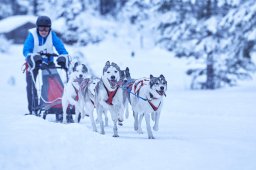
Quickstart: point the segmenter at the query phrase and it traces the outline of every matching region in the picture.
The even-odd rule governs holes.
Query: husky
[[[101,134],[105,134],[103,121],[102,119],[102,115],[107,113],[107,111],[109,111],[114,125],[113,126],[113,137],[119,137],[118,132],[117,125],[118,119],[121,123],[123,120],[124,107],[123,104],[123,92],[122,87],[121,89],[119,85],[120,77],[120,67],[115,63],[107,61],[103,69],[103,74],[101,78],[101,79],[96,88],[96,102],[97,118],[100,124],[100,132]]]
[[[93,114],[95,106],[96,101],[95,100],[95,95],[96,87],[98,84],[100,80],[99,78],[93,77],[89,79],[84,79],[84,80],[81,84],[81,89],[80,87],[81,92],[79,96],[81,98],[82,102],[81,101],[82,107],[82,118],[86,117],[84,116],[89,116],[90,118],[93,130],[93,131],[97,132],[97,130]]]
[[[129,116],[129,110],[128,103],[130,102],[129,93],[131,90],[132,84],[133,84],[135,80],[131,78],[130,71],[128,67],[127,66],[125,70],[121,70],[120,75],[121,75],[121,79],[120,77],[122,83],[123,93],[123,103],[125,111],[125,116],[127,120]],[[121,125],[121,122],[118,123]]]
[[[78,94],[82,80],[88,77],[87,72],[87,67],[83,64],[79,64],[78,62],[76,63],[75,63],[71,73],[70,73],[68,82],[64,85],[64,89],[62,99],[63,117],[63,123],[67,123],[66,114],[67,116],[67,109],[69,106],[70,105],[75,107],[75,116],[76,114],[75,122],[78,122],[79,116],[79,115],[82,111],[81,104],[82,106],[82,100],[79,100],[79,94]]]
[[[163,104],[163,99],[166,94],[167,86],[167,82],[164,76],[160,75],[159,77],[155,77],[151,74],[149,79],[140,79],[135,81],[132,87],[132,92],[130,93],[131,103],[132,108],[134,115],[134,130],[138,132],[139,133],[144,133],[142,132],[141,123],[144,115],[145,119],[147,128],[148,137],[149,139],[153,139],[156,137],[154,137],[151,129],[150,120],[150,115],[152,116],[151,117],[154,122],[153,130],[158,131],[159,127],[159,120],[161,111]]]

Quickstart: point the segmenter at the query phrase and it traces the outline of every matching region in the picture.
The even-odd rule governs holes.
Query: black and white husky
[[[121,73],[121,82],[123,83],[121,83],[123,91],[123,102],[125,113],[125,117],[128,118],[129,116],[129,110],[128,103],[130,102],[129,93],[131,89],[132,85],[133,84],[135,80],[131,78],[130,71],[128,67],[127,66],[125,70],[121,70],[120,75]]]
[[[96,100],[97,120],[99,121],[100,125],[100,132],[101,134],[105,134],[104,127],[104,125],[102,117],[103,114],[107,114],[108,110],[110,112],[113,123],[113,137],[119,137],[118,133],[117,124],[118,120],[123,121],[124,106],[123,105],[123,92],[122,87],[121,89],[119,85],[120,77],[120,67],[115,63],[107,61],[103,69],[103,74],[101,79],[97,87],[96,88]]]
[[[159,127],[159,122],[160,114],[163,104],[163,99],[166,95],[165,93],[167,89],[167,82],[164,76],[160,75],[159,77],[155,77],[151,75],[150,74],[150,79],[139,79],[135,81],[132,87],[132,90],[130,94],[131,102],[132,109],[134,113],[134,128],[138,133],[142,133],[141,123],[144,115],[145,119],[147,128],[148,138],[150,139],[154,139],[150,124],[150,114],[154,124],[153,128],[156,132],[157,131]]]
[[[75,122],[78,122],[78,118],[80,113],[82,112],[82,108],[81,106],[83,101],[81,100],[79,100],[79,91],[82,80],[88,77],[87,72],[87,67],[83,64],[76,63],[73,68],[71,73],[70,73],[68,82],[64,85],[64,89],[62,99],[63,118],[63,123],[67,123],[66,114],[67,116],[67,108],[71,105],[75,107],[75,113],[76,115]]]

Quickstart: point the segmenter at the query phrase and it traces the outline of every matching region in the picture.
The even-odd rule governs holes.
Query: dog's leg
[[[90,109],[89,114],[89,115],[91,122],[92,127],[94,132],[97,132],[96,124],[95,124],[93,112],[94,105],[91,106],[92,109]]]
[[[152,121],[155,121],[155,114],[157,113],[153,112],[152,111],[151,116]]]
[[[124,117],[123,119],[124,111],[124,107],[122,104],[121,106],[117,106],[116,105],[115,110],[118,110],[118,125],[122,126],[123,124]]]
[[[145,114],[140,114],[138,120],[138,130],[137,131],[139,134],[143,134],[142,127],[141,127],[143,116]]]
[[[69,100],[69,104],[70,104],[75,107],[75,122],[78,123],[78,119],[80,112],[81,109],[79,104],[75,99],[71,97]]]
[[[113,134],[114,132],[113,137],[119,137],[118,132],[117,124],[118,120],[118,113],[117,113],[113,111],[111,111],[111,116],[113,123]]]
[[[158,131],[159,127],[159,124],[160,112],[156,112],[154,113],[155,117],[155,123],[153,127],[153,130]]]
[[[64,99],[66,98],[62,98],[62,103],[63,117],[63,123],[67,123],[67,118],[66,120],[67,113],[68,101]]]
[[[145,114],[145,119],[147,128],[148,138],[151,139],[155,139],[152,132],[150,124],[150,114],[145,113],[147,114]]]
[[[100,134],[105,134],[104,128],[104,124],[102,119],[102,115],[104,111],[101,109],[97,109],[97,119],[100,125]]]
[[[137,113],[133,111],[134,121],[134,130],[137,131],[138,129],[138,113]]]
[[[108,119],[107,112],[108,111],[104,112],[105,121],[105,125],[107,128],[108,124]]]
[[[114,124],[113,131],[114,132],[113,137],[119,137],[118,132],[117,124],[117,120],[113,121]]]
[[[79,103],[76,103],[75,106],[75,123],[78,123],[79,119],[79,115],[81,111],[81,109]]]
[[[125,105],[125,116],[127,120],[129,117],[129,113],[128,102],[126,98]]]

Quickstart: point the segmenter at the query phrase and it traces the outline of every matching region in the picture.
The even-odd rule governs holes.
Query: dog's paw
[[[148,139],[155,139],[155,137],[153,136],[148,136]]]
[[[113,137],[119,137],[119,135],[118,134],[114,134]]]
[[[67,124],[67,120],[63,120],[62,122],[63,124]]]
[[[134,130],[137,131],[138,130],[138,126],[134,125]]]
[[[143,134],[143,132],[140,128],[139,130],[138,128],[137,133],[142,134]]]
[[[153,129],[154,131],[158,131],[159,130],[158,126],[154,126]]]

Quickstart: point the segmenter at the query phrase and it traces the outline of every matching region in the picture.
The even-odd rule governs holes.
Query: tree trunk
[[[37,11],[38,7],[38,4],[37,0],[33,0],[33,14],[36,15],[38,14],[38,9]]]
[[[215,89],[214,74],[214,65],[213,56],[212,52],[210,52],[207,57],[207,61],[206,74],[207,77],[206,82],[206,89]]]
[[[207,63],[206,70],[206,77],[207,75],[206,82],[206,89],[213,89],[215,88],[214,71],[214,66],[213,53],[212,49],[208,49],[205,51],[209,54],[207,54],[207,58],[206,65]],[[211,5],[211,0],[208,0],[207,2],[206,11],[207,9],[206,14],[206,18],[210,18],[212,14]],[[208,32],[208,36],[212,36],[212,33],[210,32]]]

